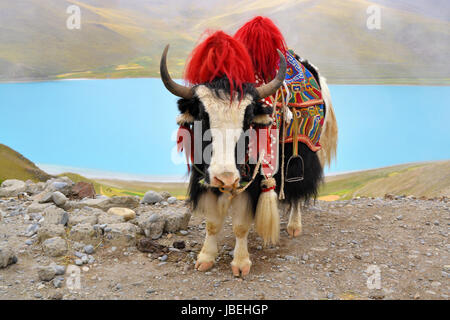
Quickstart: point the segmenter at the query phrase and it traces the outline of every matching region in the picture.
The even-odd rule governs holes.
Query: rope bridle
[[[232,198],[241,193],[245,191],[254,181],[261,165],[265,153],[265,149],[261,151],[258,161],[255,167],[251,178],[249,182],[244,185],[240,185],[239,187],[234,187],[230,189],[221,187],[214,186],[204,181],[206,177],[206,173],[202,171],[194,164],[192,164],[192,165],[196,171],[200,173],[203,177],[203,179],[199,181],[200,184],[205,187],[214,188],[218,188],[220,192],[229,194],[231,199]]]

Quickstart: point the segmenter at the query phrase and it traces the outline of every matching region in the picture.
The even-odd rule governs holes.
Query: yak
[[[161,79],[168,91],[179,97],[178,108],[180,112],[176,122],[180,125],[178,142],[186,152],[191,164],[188,194],[194,213],[206,216],[206,234],[203,246],[197,258],[195,268],[200,271],[206,271],[213,267],[218,251],[217,237],[228,213],[232,216],[232,227],[236,240],[231,268],[234,276],[248,275],[252,264],[248,251],[247,240],[250,228],[255,220],[256,230],[266,243],[277,243],[280,231],[280,224],[276,198],[280,191],[280,181],[286,173],[276,169],[273,176],[263,175],[262,160],[265,154],[251,149],[255,144],[255,131],[267,129],[272,126],[273,107],[265,104],[263,99],[274,95],[283,85],[286,75],[286,61],[283,51],[275,50],[277,57],[277,64],[272,73],[272,79],[263,84],[257,84],[254,65],[245,44],[222,31],[217,31],[208,37],[193,50],[186,67],[184,77],[190,86],[180,85],[171,78],[167,66],[167,57],[169,45],[164,49],[160,64]],[[298,153],[302,155],[302,169],[295,164],[288,170],[303,171],[303,180],[284,184],[285,201],[297,208],[302,199],[306,200],[317,195],[317,189],[323,175],[322,165],[318,154],[299,142]],[[292,214],[288,225],[294,231],[289,233],[298,237],[298,230],[302,228],[298,213]],[[292,153],[292,146],[287,144],[283,154],[288,158]],[[268,157],[277,158],[281,162],[282,153],[273,151]],[[256,152],[256,160],[250,155]]]

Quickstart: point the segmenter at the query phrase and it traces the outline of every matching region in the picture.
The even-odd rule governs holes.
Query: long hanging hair
[[[242,95],[242,84],[255,82],[253,67],[251,59],[244,45],[232,37],[221,31],[216,31],[195,47],[190,56],[184,74],[184,79],[193,85],[211,82],[216,79],[226,76],[230,85],[230,95],[233,99],[233,92],[237,89]]]
[[[284,53],[286,52],[287,46],[284,38],[277,26],[268,17],[257,16],[243,25],[233,37],[245,45],[252,59],[253,64],[256,76],[261,80],[267,83],[273,79],[276,75],[279,62],[279,57],[277,53],[277,49]]]

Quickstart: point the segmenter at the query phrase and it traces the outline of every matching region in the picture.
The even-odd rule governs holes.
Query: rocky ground
[[[194,270],[195,257],[200,250],[205,232],[203,217],[191,217],[186,203],[163,193],[148,192],[142,201],[136,197],[99,197],[89,193],[89,186],[76,185],[67,178],[60,178],[41,183],[15,181],[3,182],[0,192],[0,299],[449,299],[450,267],[448,235],[450,206],[447,198],[433,199],[417,199],[413,197],[387,196],[383,198],[360,198],[346,201],[316,202],[303,210],[303,235],[292,240],[285,231],[287,216],[283,211],[281,241],[277,247],[263,247],[261,240],[252,229],[249,238],[249,249],[253,265],[249,276],[244,279],[232,277],[230,265],[232,258],[234,242],[230,218],[226,222],[220,238],[220,251],[215,268],[205,273]]]

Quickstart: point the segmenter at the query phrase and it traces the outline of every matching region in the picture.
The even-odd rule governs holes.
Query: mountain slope
[[[350,199],[357,196],[376,197],[381,197],[386,194],[405,195],[413,195],[417,197],[431,197],[450,196],[450,161],[435,161],[437,162],[419,163],[414,163],[394,166],[327,177],[326,182],[319,194],[326,199]]]
[[[256,15],[267,15],[279,25],[291,47],[318,66],[331,83],[413,83],[450,84],[450,67],[447,60],[450,49],[450,4],[441,0],[416,0],[416,6],[411,6],[404,2],[394,5],[382,0],[259,0],[239,1],[199,0],[194,2],[186,0],[138,0],[118,1],[96,0],[41,1],[35,0],[5,1],[0,3],[0,80],[12,80],[159,76],[158,67],[160,55],[165,44],[170,43],[169,66],[175,77],[181,76],[186,58],[202,34],[209,29],[223,29],[231,34],[247,20]],[[368,30],[366,26],[367,7],[374,4],[381,6],[381,30]],[[78,5],[81,10],[81,30],[66,29],[67,10],[68,5]]]
[[[32,162],[19,153],[4,145],[0,143],[0,183],[7,179],[17,179],[25,181],[29,179],[35,181],[45,181],[52,177],[40,169]]]

